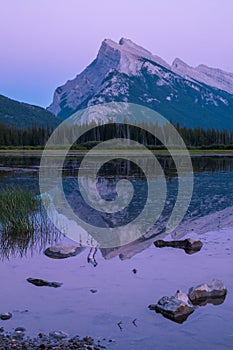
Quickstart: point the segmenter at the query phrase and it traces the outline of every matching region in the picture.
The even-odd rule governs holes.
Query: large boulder
[[[184,240],[170,241],[158,240],[154,242],[154,244],[155,246],[160,248],[164,247],[168,247],[184,249],[184,251],[188,254],[192,254],[197,252],[200,251],[203,245],[203,244],[200,240],[196,240],[191,238],[188,238]]]
[[[158,301],[156,305],[151,305],[148,307],[152,310],[154,310],[158,313],[160,313],[165,317],[169,319],[178,323],[183,323],[194,310],[194,306],[191,304],[187,295],[181,291],[177,291],[177,293],[173,296],[169,297],[165,296],[163,297]]]
[[[204,305],[212,300],[216,299],[217,301],[216,305],[217,304],[219,304],[224,301],[225,297],[227,293],[227,290],[224,284],[219,280],[215,279],[214,278],[210,284],[204,283],[195,287],[191,288],[190,289],[188,293],[189,298],[193,304],[198,305]]]
[[[77,255],[82,252],[85,248],[79,245],[63,244],[59,245],[53,246],[47,248],[44,252],[45,255],[51,258],[56,259],[62,259],[72,257]]]

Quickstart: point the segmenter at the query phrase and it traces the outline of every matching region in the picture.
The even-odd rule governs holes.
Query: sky
[[[21,101],[46,107],[52,102],[53,94],[56,88],[77,75],[95,58],[102,41],[107,37],[117,42],[122,37],[128,38],[171,63],[177,56],[189,64],[195,66],[201,63],[228,71],[233,72],[233,45],[232,41],[233,29],[233,0],[91,0],[0,0],[0,41],[1,45],[0,62],[0,94]]]

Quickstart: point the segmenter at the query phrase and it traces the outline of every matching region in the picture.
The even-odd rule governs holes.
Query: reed
[[[57,239],[59,234],[48,218],[39,196],[36,196],[33,192],[20,188],[9,188],[0,192],[0,254],[2,258],[7,258],[18,255],[22,256],[27,254],[30,249],[32,253],[36,246],[41,250],[49,243]]]

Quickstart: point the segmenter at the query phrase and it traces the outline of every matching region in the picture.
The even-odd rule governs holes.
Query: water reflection
[[[60,235],[58,231],[55,232],[52,226],[50,232],[45,231],[37,233],[28,232],[23,234],[12,233],[2,232],[0,234],[0,260],[9,259],[15,257],[21,257],[26,256],[29,254],[33,255],[33,251],[43,251],[47,245],[59,241]]]
[[[51,223],[48,218],[39,196],[37,196],[32,192],[16,187],[11,187],[0,192],[0,255],[2,259],[7,258],[27,255],[28,251],[32,253],[37,247],[39,250],[43,249],[46,245],[48,243],[55,240],[61,235]]]
[[[223,304],[226,298],[226,295],[223,296],[218,298],[212,298],[200,300],[195,302],[194,300],[193,305],[195,306],[206,306],[207,304],[211,304],[215,306],[217,306]]]
[[[108,227],[132,220],[142,209],[146,200],[147,188],[146,180],[143,172],[132,162],[125,160],[115,160],[107,163],[99,170],[96,186],[105,200],[114,200],[116,184],[119,179],[127,178],[134,185],[134,197],[129,207],[113,216],[105,213],[99,213],[87,207],[83,201],[76,180],[82,158],[77,156],[67,157],[63,170],[64,186],[67,198],[72,205],[73,210],[83,219],[97,223],[101,226]],[[192,220],[229,207],[233,205],[233,158],[225,156],[199,157],[192,158],[195,177],[194,194],[184,221]],[[156,239],[164,237],[163,232],[172,209],[176,200],[178,184],[177,173],[171,157],[159,156],[159,161],[166,175],[168,193],[166,200],[166,205],[161,216],[154,227],[142,237],[122,247],[110,248],[101,248],[101,254],[106,260],[118,256],[123,260],[131,257],[149,247]],[[39,157],[0,157],[0,184],[2,189],[10,185],[15,185],[32,190],[39,195],[38,176]],[[50,232],[40,232],[34,236],[30,234],[22,236],[18,234],[12,235],[1,233],[0,238],[0,254],[2,258],[9,258],[17,255],[22,256],[39,249],[42,251],[48,244],[53,244],[58,238],[58,232],[53,236],[54,228],[51,226]],[[96,264],[92,255],[92,260]]]

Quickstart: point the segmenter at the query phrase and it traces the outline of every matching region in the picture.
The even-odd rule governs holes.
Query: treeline
[[[204,129],[197,127],[193,129],[184,127],[180,127],[179,123],[178,122],[175,126],[177,130],[183,139],[185,143],[188,147],[205,147],[218,145],[219,146],[228,146],[232,145],[233,147],[233,130],[226,130],[228,129],[221,130],[217,130],[212,128]]]
[[[22,147],[25,146],[29,146],[34,147],[39,146],[43,147],[48,139],[52,132],[52,129],[47,126],[48,127],[38,127],[35,125],[31,127],[27,128],[19,129],[13,126],[8,126],[4,124],[0,124],[0,146],[7,146],[5,147],[14,146],[18,146]]]
[[[83,134],[84,128],[86,128],[86,125],[68,127],[63,127],[57,135],[56,142],[58,144],[62,144],[68,140],[73,140],[75,135],[82,135],[75,143],[74,148],[90,148],[99,142],[114,138],[128,138],[152,147],[159,148],[163,146],[159,140],[154,137],[151,133],[145,131],[146,128],[157,134],[162,134],[169,138],[169,130],[167,125],[160,126],[157,124],[149,124],[145,122],[140,122],[137,127],[131,126],[127,124],[117,124],[113,123],[106,125],[98,125],[93,121],[89,126],[90,130]],[[193,129],[185,127],[181,127],[178,122],[175,126],[187,146],[191,148],[233,148],[233,130],[216,130],[212,128],[204,129],[197,127]],[[47,126],[48,127],[38,127],[35,125],[26,129],[18,129],[13,126],[7,126],[3,124],[0,124],[0,147],[42,147],[45,145],[53,130]]]

